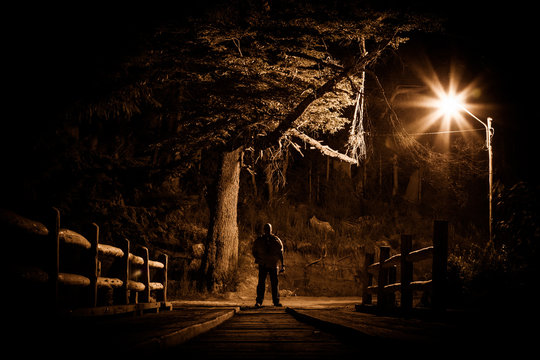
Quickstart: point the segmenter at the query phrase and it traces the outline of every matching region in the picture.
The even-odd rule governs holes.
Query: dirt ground
[[[295,296],[280,297],[281,302],[284,307],[305,308],[326,308],[337,307],[341,308],[346,307],[354,307],[355,304],[361,304],[361,297],[317,297]],[[250,307],[255,305],[255,293],[250,298],[244,294],[232,293],[228,293],[222,296],[218,296],[208,297],[204,299],[192,299],[186,300],[180,299],[171,301],[174,307],[191,306],[229,306]],[[262,306],[273,307],[271,296],[266,296]]]

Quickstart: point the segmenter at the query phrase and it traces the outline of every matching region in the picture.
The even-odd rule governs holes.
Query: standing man
[[[281,240],[272,233],[272,227],[270,223],[264,224],[264,234],[258,237],[253,243],[252,252],[256,262],[259,266],[259,272],[257,290],[257,295],[255,307],[261,307],[264,298],[266,277],[270,275],[273,302],[275,306],[282,306],[279,300],[278,277],[278,263],[281,263],[281,267],[279,271],[281,273],[285,270],[283,260],[283,244]]]

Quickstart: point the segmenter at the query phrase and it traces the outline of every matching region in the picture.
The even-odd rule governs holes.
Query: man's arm
[[[286,271],[285,270],[284,263],[284,259],[283,252],[284,254],[284,249],[282,241],[278,238],[277,238],[279,243],[281,247],[279,255],[280,255],[279,259],[281,263],[281,265],[280,272]]]
[[[259,247],[257,243],[258,243],[258,239],[257,237],[253,243],[252,248],[252,255],[253,255],[255,259],[255,263],[258,263],[259,261]]]

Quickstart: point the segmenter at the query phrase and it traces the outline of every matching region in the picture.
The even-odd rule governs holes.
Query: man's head
[[[266,223],[263,228],[265,234],[272,234],[272,225],[270,223]]]

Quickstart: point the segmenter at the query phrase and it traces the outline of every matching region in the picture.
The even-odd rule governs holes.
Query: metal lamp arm
[[[494,132],[494,128],[491,126],[492,118],[490,117],[487,118],[488,123],[487,124],[480,119],[463,106],[460,106],[463,111],[464,111],[484,126],[486,130],[486,145],[488,149],[490,146],[492,136],[493,138]]]

